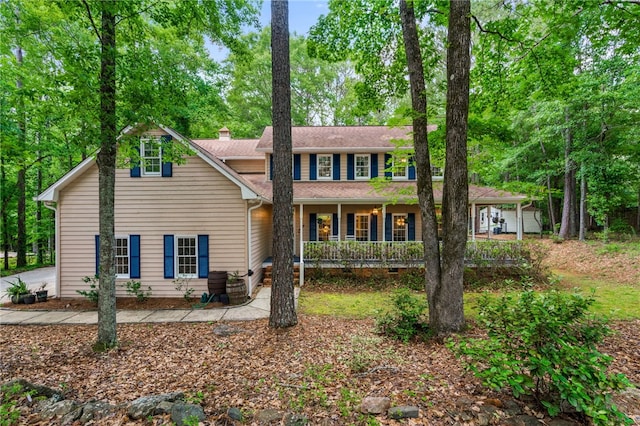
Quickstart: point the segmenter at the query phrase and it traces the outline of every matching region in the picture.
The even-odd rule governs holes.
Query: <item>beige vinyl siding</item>
[[[115,234],[120,235],[139,234],[141,239],[141,282],[144,287],[151,286],[154,297],[173,297],[182,295],[175,290],[173,279],[164,279],[163,235],[186,236],[209,235],[209,270],[238,271],[242,274],[246,273],[247,236],[246,225],[246,202],[242,200],[240,190],[237,186],[198,157],[188,157],[186,164],[173,165],[173,177],[151,177],[131,178],[128,169],[118,169],[116,175]],[[61,297],[77,297],[76,290],[88,287],[80,280],[85,276],[93,276],[95,272],[95,236],[98,232],[98,171],[95,165],[62,191],[59,205],[60,223],[60,233]],[[206,279],[191,279],[189,285],[195,289],[194,295],[198,295],[207,290]],[[124,289],[118,288],[117,295],[125,295]],[[127,279],[119,279],[117,283],[124,283]]]
[[[271,225],[272,209],[270,205],[265,205],[252,211],[252,228],[251,232],[252,250],[251,269],[255,272],[251,279],[255,290],[256,285],[262,282],[263,278],[263,273],[262,266],[263,262],[271,253],[271,237],[272,227]]]
[[[239,160],[241,159],[229,159],[224,161],[228,166],[232,168],[237,172],[241,174],[265,174],[265,165],[263,159],[252,160],[248,159]]]

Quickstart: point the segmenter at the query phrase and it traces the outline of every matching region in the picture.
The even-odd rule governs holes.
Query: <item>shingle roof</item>
[[[293,181],[293,197],[294,203],[333,203],[338,202],[361,203],[383,203],[399,197],[398,194],[412,194],[400,199],[417,201],[417,196],[415,192],[415,181],[405,181],[401,182],[395,181],[388,182],[381,191],[376,191],[369,181]],[[528,198],[524,195],[503,191],[488,187],[469,185],[469,201],[480,204],[485,203],[509,203],[520,202]],[[267,199],[273,199],[272,182],[261,175],[242,176],[252,183],[255,188],[259,188],[260,193]],[[434,182],[433,185],[435,198],[437,203],[442,203],[442,182]]]
[[[264,154],[256,151],[256,148],[259,141],[258,139],[233,139],[229,140],[209,139],[192,139],[192,141],[206,151],[223,160],[232,159],[264,159]]]
[[[294,152],[338,152],[342,151],[357,152],[381,152],[388,151],[395,147],[391,140],[407,140],[406,146],[412,146],[411,126],[390,127],[386,126],[306,126],[304,127],[292,127],[292,143]],[[261,152],[273,152],[273,127],[268,125],[263,132],[256,149]],[[437,126],[429,126],[429,131],[435,130]]]

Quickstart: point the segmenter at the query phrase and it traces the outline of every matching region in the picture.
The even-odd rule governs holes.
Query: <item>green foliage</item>
[[[193,295],[192,295],[195,289],[189,286],[191,278],[178,278],[173,281],[175,289],[183,294],[183,298],[187,301],[189,301],[192,299]]]
[[[17,383],[14,383],[10,385],[3,385],[0,389],[0,426],[9,426],[17,423],[21,415],[20,411],[17,407],[19,398],[23,393],[23,389],[21,385]]]
[[[98,303],[99,295],[98,289],[99,283],[99,278],[97,275],[92,277],[86,276],[82,278],[82,281],[89,284],[89,290],[76,290],[76,292],[86,298],[93,303],[96,304]]]
[[[463,339],[456,343],[450,340],[450,346],[459,356],[463,356],[467,367],[489,387],[496,389],[509,388],[515,397],[534,394],[552,416],[562,411],[563,403],[568,403],[578,411],[591,418],[595,424],[629,424],[630,420],[612,404],[610,392],[626,388],[631,384],[622,374],[608,374],[607,369],[613,358],[599,352],[596,346],[610,331],[603,320],[588,314],[588,309],[594,302],[593,296],[585,297],[576,293],[571,294],[555,292],[538,293],[526,291],[515,296],[507,295],[493,299],[486,293],[479,301],[479,321],[487,329],[488,337]]]
[[[376,331],[406,343],[416,336],[425,336],[428,331],[428,325],[424,315],[427,308],[427,303],[423,296],[418,298],[407,289],[399,289],[394,294],[392,300],[393,309],[388,312],[379,312],[375,322]]]
[[[142,286],[140,281],[130,280],[122,285],[126,290],[127,294],[136,297],[137,301],[142,302],[146,301],[152,294],[152,290],[150,286],[147,287],[147,290],[143,290]]]
[[[28,294],[31,292],[26,283],[18,276],[15,281],[10,283],[9,287],[7,287],[6,292],[7,297],[19,296],[24,294]]]

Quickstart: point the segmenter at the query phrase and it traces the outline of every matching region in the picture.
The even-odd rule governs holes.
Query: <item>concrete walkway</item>
[[[204,322],[215,321],[244,321],[268,318],[270,313],[270,307],[271,287],[262,287],[254,299],[243,305],[208,309],[120,310],[116,314],[117,324],[134,323]],[[63,324],[97,324],[98,318],[98,311],[87,311],[83,312],[71,311],[21,310],[7,308],[0,308],[0,325],[40,325]],[[300,288],[295,288],[296,308]]]

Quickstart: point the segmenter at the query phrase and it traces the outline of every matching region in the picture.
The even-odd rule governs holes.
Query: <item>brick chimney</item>
[[[231,140],[230,130],[229,130],[226,126],[220,129],[219,130],[219,140]]]

